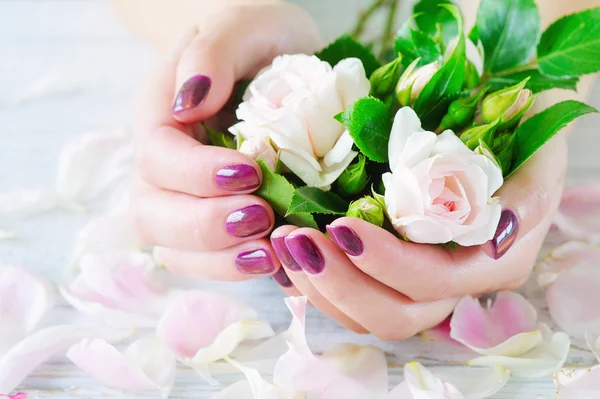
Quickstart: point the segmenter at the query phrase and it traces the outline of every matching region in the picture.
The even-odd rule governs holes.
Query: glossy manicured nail
[[[501,214],[500,220],[494,237],[490,240],[491,248],[491,254],[492,258],[497,259],[501,258],[505,254],[515,241],[519,228],[519,222],[516,214],[511,209],[504,209]]]
[[[173,112],[176,113],[197,107],[204,101],[210,89],[212,83],[210,77],[203,75],[196,75],[187,80],[182,86],[178,93],[173,105]]]
[[[246,237],[265,232],[271,227],[271,222],[269,214],[263,206],[259,205],[252,205],[232,212],[228,217],[226,223],[226,229],[229,234],[238,237]]]
[[[217,171],[215,179],[217,187],[222,190],[234,192],[253,190],[259,187],[261,183],[259,176],[255,168],[246,164],[237,164],[222,168]]]
[[[271,274],[275,269],[273,263],[267,251],[263,249],[254,250],[240,253],[235,259],[235,266],[238,271],[244,274]]]
[[[345,252],[352,256],[357,256],[361,255],[364,249],[363,243],[353,230],[345,226],[326,226],[327,231],[331,237],[333,242]]]
[[[325,264],[324,258],[319,249],[309,237],[305,235],[298,235],[291,237],[286,237],[284,241],[286,246],[295,260],[305,272],[315,275],[320,273],[324,270]]]
[[[293,286],[293,284],[287,275],[284,269],[280,268],[276,273],[272,275],[273,279],[281,286],[287,288],[289,288]]]
[[[271,242],[275,253],[279,259],[282,264],[287,268],[292,271],[301,271],[302,269],[294,259],[287,248],[284,241],[285,237],[271,237]]]

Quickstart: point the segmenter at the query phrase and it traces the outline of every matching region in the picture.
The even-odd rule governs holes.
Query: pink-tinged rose
[[[565,188],[559,208],[554,217],[554,224],[562,234],[568,239],[583,241],[596,245],[600,245],[600,182]]]
[[[555,323],[563,330],[573,336],[582,338],[586,332],[600,335],[600,309],[598,305],[600,301],[600,249],[578,242],[570,242],[555,249],[537,266],[538,276],[538,282],[542,287],[546,287],[546,298],[550,314]]]
[[[554,374],[554,382],[557,389],[555,399],[595,399],[600,397],[600,365],[589,368],[563,369]]]
[[[419,118],[411,108],[405,106],[396,113],[388,147],[391,173],[384,174],[382,178],[385,185],[385,201],[389,218],[397,231],[412,242],[438,244],[453,241],[463,246],[481,245],[493,237],[500,218],[501,206],[493,194],[504,184],[501,169],[493,160],[482,154],[470,150],[452,131],[448,130],[439,135],[422,130]]]
[[[341,112],[349,105],[358,99],[369,94],[370,84],[361,61],[355,58],[349,58],[341,61],[333,68],[327,63],[314,56],[297,54],[277,56],[271,65],[260,72],[249,86],[237,111],[237,115],[241,122],[229,129],[233,134],[246,140],[254,138],[269,139],[279,151],[280,161],[309,186],[328,188],[339,176],[358,154],[352,150],[352,141],[342,125],[334,119],[335,115]]]
[[[155,338],[138,339],[130,345],[123,354],[113,346],[101,339],[85,339],[70,348],[67,353],[67,357],[77,366],[101,382],[110,387],[130,391],[138,391],[159,390],[164,398],[168,397],[174,383],[176,360],[174,354],[159,340]]]
[[[268,139],[256,137],[244,141],[238,150],[256,160],[261,159],[265,162],[266,166],[272,171],[275,171],[278,159],[278,155],[270,143]]]
[[[76,309],[86,314],[90,314],[100,318],[111,325],[119,327],[155,327],[175,294],[166,287],[158,275],[160,271],[155,269],[154,261],[150,255],[138,252],[103,255],[95,255],[89,254],[82,257],[80,263],[81,274],[69,284],[60,287],[61,294]]]

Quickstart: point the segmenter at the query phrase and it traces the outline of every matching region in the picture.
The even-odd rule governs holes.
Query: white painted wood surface
[[[155,57],[151,50],[127,33],[111,13],[106,4],[99,0],[66,1],[0,0],[0,188],[7,189],[50,186],[55,173],[57,154],[64,144],[83,132],[91,129],[130,125],[132,95],[141,75],[149,69]],[[21,240],[0,242],[0,263],[19,264],[41,272],[57,281],[61,280],[75,232],[85,223],[88,215],[59,212],[26,220],[0,219],[0,228],[19,231]],[[398,343],[382,342],[372,337],[360,336],[344,331],[312,308],[308,315],[308,338],[314,350],[319,351],[341,342],[369,343],[382,347],[388,355],[393,383],[397,382],[403,362],[415,359],[435,368],[467,360],[470,355],[466,350],[414,339]],[[41,398],[144,398],[104,388],[59,357],[44,365],[25,381],[20,389],[36,394]],[[600,116],[585,116],[577,125],[571,140],[568,184],[579,183],[600,178],[600,159],[597,154],[600,143]],[[256,307],[261,315],[281,332],[290,320],[280,292],[268,279],[245,283],[201,283],[219,290],[232,293]],[[332,38],[352,23],[358,6],[368,0],[296,0],[319,19],[325,38]],[[515,399],[552,398],[554,391],[551,378],[530,381],[513,379],[494,399]],[[181,368],[172,398],[207,398],[221,388],[207,386],[191,371]],[[538,307],[544,320],[548,319],[542,294],[532,286],[525,291]],[[593,357],[585,351],[574,349],[568,362],[591,364]],[[591,103],[600,108],[600,86],[596,86]],[[342,1],[344,14],[338,14]]]

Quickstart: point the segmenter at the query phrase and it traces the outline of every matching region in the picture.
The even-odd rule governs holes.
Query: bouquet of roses
[[[279,56],[250,82],[237,109],[238,122],[226,134],[208,130],[213,144],[235,148],[256,158],[263,171],[263,182],[257,194],[269,202],[280,217],[279,222],[321,229],[339,215],[355,216],[398,233],[399,238],[418,243],[471,246],[485,243],[494,236],[502,211],[497,191],[542,145],[572,120],[595,109],[576,101],[563,101],[520,123],[539,92],[554,88],[574,90],[579,76],[600,70],[600,48],[593,33],[600,25],[600,7],[555,20],[540,36],[539,15],[533,0],[483,0],[473,29],[466,35],[460,10],[448,0],[423,0],[416,5],[417,12],[397,31],[392,59],[383,66],[367,47],[345,35],[315,55],[296,54]]]

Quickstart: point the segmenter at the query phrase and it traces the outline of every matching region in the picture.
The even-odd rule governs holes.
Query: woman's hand
[[[204,145],[201,141],[205,135],[200,122],[217,124],[227,114],[221,111],[231,94],[236,81],[253,76],[278,54],[300,52],[311,53],[320,47],[315,23],[302,11],[293,5],[270,1],[228,7],[207,16],[188,34],[175,54],[148,79],[142,88],[136,110],[136,159],[140,178],[134,193],[132,208],[135,224],[144,243],[158,247],[158,256],[169,269],[178,274],[224,280],[242,280],[276,273],[280,265],[265,236],[273,229],[274,217],[271,207],[260,198],[250,195],[261,183],[261,170],[252,159],[237,151]]]
[[[543,147],[529,162],[507,181],[498,193],[504,208],[498,229],[493,240],[482,246],[453,249],[404,242],[385,230],[358,219],[340,218],[327,228],[332,240],[317,230],[287,226],[277,229],[270,238],[290,280],[283,288],[289,294],[305,294],[313,304],[345,326],[357,332],[370,332],[383,339],[401,339],[406,338],[437,324],[450,314],[460,297],[518,288],[528,278],[559,202],[564,180],[567,147],[564,135],[559,135]]]

